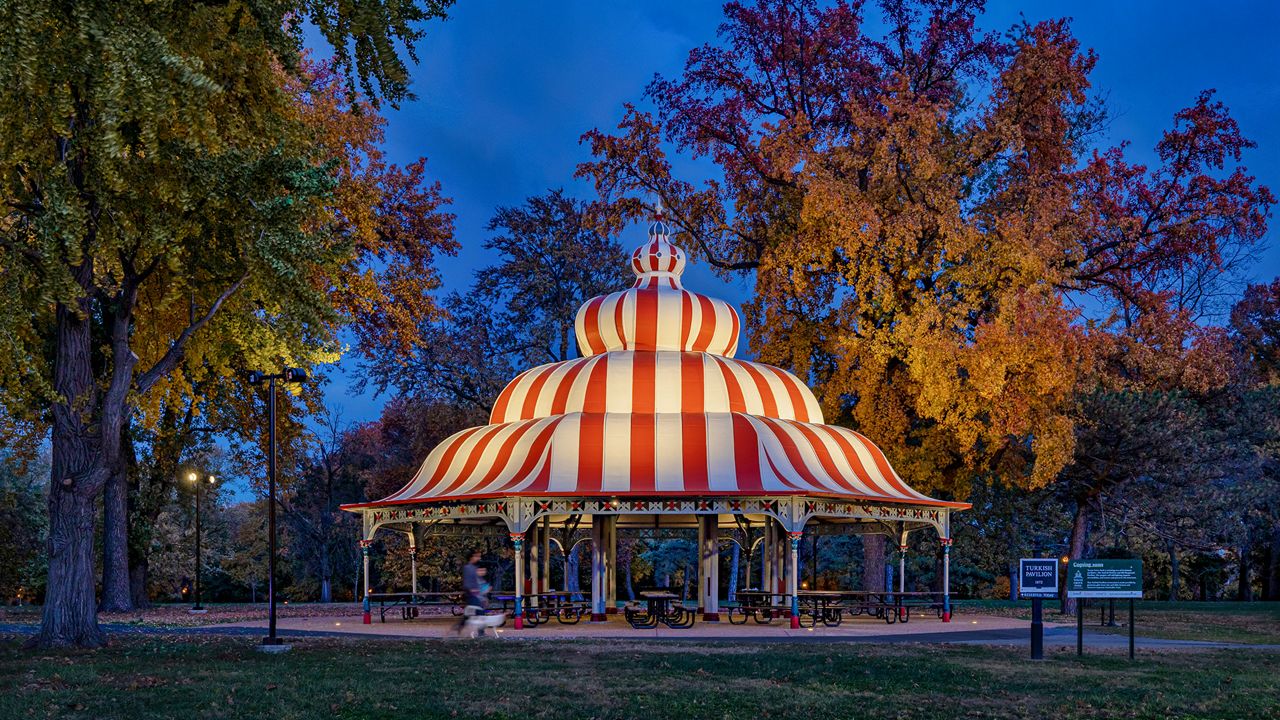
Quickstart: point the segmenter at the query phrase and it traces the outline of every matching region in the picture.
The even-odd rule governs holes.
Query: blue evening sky
[[[515,205],[550,188],[567,187],[585,198],[591,189],[571,178],[576,165],[589,157],[577,138],[592,127],[615,128],[625,101],[637,102],[655,73],[673,77],[681,71],[689,49],[713,40],[721,17],[720,3],[697,0],[577,0],[558,2],[459,0],[448,21],[429,24],[412,85],[419,99],[388,114],[387,151],[393,161],[406,164],[423,155],[453,202],[461,251],[456,258],[443,258],[440,264],[448,289],[465,289],[474,271],[492,261],[483,248],[484,227],[496,206]],[[1247,135],[1260,145],[1244,159],[1251,172],[1280,193],[1280,46],[1273,37],[1280,24],[1280,2],[1126,1],[1111,0],[1031,1],[990,3],[982,26],[1003,31],[1024,16],[1029,20],[1070,16],[1077,37],[1100,56],[1092,81],[1107,96],[1114,116],[1106,144],[1132,140],[1131,157],[1145,161],[1175,111],[1192,103],[1200,89],[1215,87]],[[386,398],[352,394],[348,374],[355,360],[349,358],[329,373],[328,401],[341,407],[346,422],[376,419]],[[748,279],[725,283],[696,265],[685,275],[688,286],[739,302],[751,292]],[[1275,231],[1251,276],[1256,282],[1280,275],[1280,254]],[[636,227],[620,239],[626,248],[642,240],[643,231]],[[680,165],[694,179],[697,167]]]

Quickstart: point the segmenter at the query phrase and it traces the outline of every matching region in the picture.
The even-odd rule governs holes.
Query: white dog
[[[506,619],[505,613],[491,614],[484,614],[484,609],[474,605],[467,605],[464,610],[464,615],[467,617],[463,631],[469,637],[474,639],[483,633],[486,628],[495,628],[503,624]]]

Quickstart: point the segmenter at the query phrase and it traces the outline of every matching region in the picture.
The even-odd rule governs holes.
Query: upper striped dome
[[[637,278],[633,288],[590,299],[577,312],[575,330],[581,354],[585,356],[620,350],[655,351],[663,350],[701,352],[731,357],[736,351],[739,340],[740,321],[737,313],[727,302],[683,289],[680,279],[687,261],[684,251],[669,241],[669,228],[659,219],[649,227],[649,241],[633,252],[630,265]]]

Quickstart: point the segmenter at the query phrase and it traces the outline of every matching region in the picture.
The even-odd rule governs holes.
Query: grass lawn
[[[1280,644],[1280,602],[1174,602],[1145,600],[1136,602],[1136,634],[1146,637],[1173,639],[1265,644]],[[974,612],[1026,619],[1030,619],[1030,601],[985,601],[962,601],[957,605],[961,612]],[[1109,628],[1099,626],[1099,605],[1105,604],[1106,600],[1091,600],[1086,610],[1085,621],[1088,631],[1127,634],[1127,601],[1116,600],[1116,621],[1121,627]],[[1058,613],[1058,602],[1046,602],[1044,617],[1046,622],[1075,624],[1074,616],[1063,616]]]
[[[102,651],[34,652],[22,651],[19,637],[0,638],[0,717],[5,718],[297,718],[301,719],[478,717],[615,718],[952,718],[1280,718],[1280,653],[1235,651],[1144,653],[1132,664],[1122,654],[1054,655],[1044,663],[1031,663],[1018,651],[1002,648],[908,645],[780,644],[720,644],[629,642],[311,640],[298,641],[291,653],[272,657],[253,651],[254,640],[149,636],[122,638]]]

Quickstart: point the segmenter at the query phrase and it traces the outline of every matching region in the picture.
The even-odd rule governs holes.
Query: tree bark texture
[[[627,553],[623,556],[625,589],[629,601],[633,602],[637,599],[634,591],[633,570],[633,561],[635,550],[634,544]]]
[[[1078,499],[1073,521],[1068,553],[1069,557],[1074,560],[1084,559],[1087,551],[1087,540],[1089,525],[1089,518],[1088,514],[1090,499]],[[1066,598],[1067,582],[1060,582],[1061,587],[1060,592],[1063,599],[1062,614],[1069,615],[1075,614],[1076,600]]]
[[[136,557],[131,558],[129,570],[130,576],[130,591],[135,609],[142,609],[151,607],[147,586],[149,581],[149,560],[146,556]]]
[[[1251,546],[1246,542],[1242,542],[1238,550],[1238,566],[1237,601],[1248,602],[1253,600],[1250,558]]]
[[[1166,541],[1166,547],[1170,560],[1170,588],[1168,600],[1171,602],[1177,601],[1180,593],[1180,560],[1176,544],[1171,541]]]
[[[41,647],[73,646],[98,647],[106,641],[97,623],[94,589],[95,576],[93,559],[95,499],[112,467],[103,441],[108,429],[95,427],[93,412],[99,404],[92,372],[92,343],[87,294],[77,309],[60,304],[56,307],[55,337],[54,389],[61,398],[52,407],[51,478],[48,501],[49,525],[47,548],[49,562],[45,603],[39,632],[31,643]],[[76,280],[86,289],[92,280],[92,265],[86,261],[75,269]]]
[[[1266,556],[1267,560],[1263,584],[1264,600],[1276,601],[1280,599],[1280,527],[1273,529]]]
[[[128,481],[128,465],[122,453],[113,467],[104,490],[103,515],[103,577],[100,610],[122,612],[133,610],[134,606],[130,583]],[[127,433],[129,428],[123,428],[121,433]]]
[[[580,592],[579,575],[580,562],[579,561],[579,546],[575,543],[565,557],[564,564],[564,588],[566,592],[572,592],[574,601],[581,601],[582,597]]]

